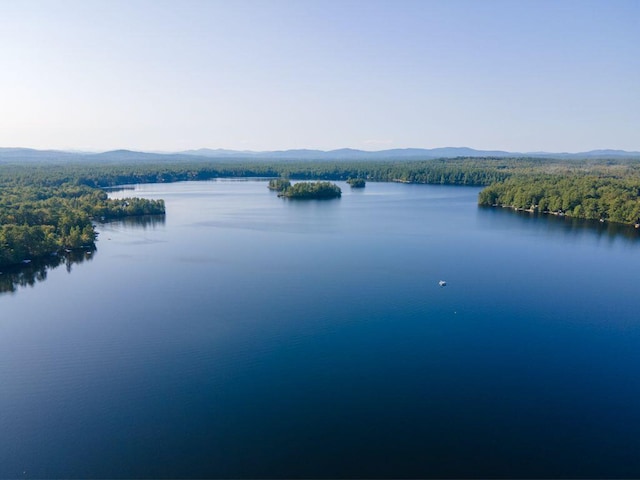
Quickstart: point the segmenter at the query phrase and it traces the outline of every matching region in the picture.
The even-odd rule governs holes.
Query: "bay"
[[[0,295],[0,478],[444,478],[604,478],[640,478],[640,336],[639,293],[640,237],[635,230],[477,207],[478,188],[374,183],[355,191],[342,182],[343,198],[327,201],[294,201],[278,198],[261,180],[221,180],[206,182],[140,185],[110,195],[165,199],[167,218],[144,218],[100,225],[97,252],[45,268]]]

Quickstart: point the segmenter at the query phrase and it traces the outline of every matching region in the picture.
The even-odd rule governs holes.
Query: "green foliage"
[[[299,182],[286,189],[281,195],[288,198],[301,199],[322,199],[337,198],[341,196],[341,189],[336,185],[330,182],[324,181],[320,181],[318,182]]]
[[[366,184],[365,180],[361,178],[348,178],[347,183],[353,188],[364,188]]]
[[[94,188],[66,183],[54,187],[50,186],[24,185],[0,186],[0,266],[19,263],[23,261],[50,255],[63,249],[73,249],[93,246],[96,236],[92,219],[104,220],[132,215],[156,214],[164,213],[164,202],[134,198],[119,200],[109,199],[104,191]]]
[[[629,224],[638,222],[640,218],[640,177],[634,176],[620,178],[586,174],[575,173],[571,175],[529,175],[515,176],[487,187],[479,194],[479,205],[503,206],[544,213],[560,214],[577,218],[600,220]]]
[[[272,179],[269,181],[268,188],[275,191],[282,192],[291,187],[291,182],[287,179],[282,178],[278,178],[276,179]]]
[[[125,184],[184,181],[231,177],[279,177],[296,180],[327,180],[332,181],[360,178],[371,181],[397,181],[404,182],[467,185],[487,185],[506,178],[516,169],[544,164],[544,160],[484,159],[463,159],[411,161],[320,161],[312,162],[237,160],[231,161],[207,160],[179,163],[145,164],[100,164],[78,163],[59,165],[0,165],[0,184],[58,186],[65,184],[94,187],[106,187]]]

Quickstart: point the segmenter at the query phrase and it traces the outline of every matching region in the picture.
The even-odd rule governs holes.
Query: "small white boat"
[[[443,287],[447,285],[446,281],[442,280],[441,280],[438,282],[439,286]]]

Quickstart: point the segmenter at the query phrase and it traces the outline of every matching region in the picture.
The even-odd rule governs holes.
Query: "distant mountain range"
[[[466,147],[445,147],[441,148],[426,149],[416,148],[392,149],[377,151],[366,151],[347,148],[327,151],[302,149],[298,150],[270,151],[259,152],[251,151],[241,151],[218,149],[206,149],[190,150],[179,152],[181,154],[213,158],[234,157],[240,157],[245,158],[250,157],[296,159],[348,160],[353,159],[406,159],[439,158],[476,157],[537,157],[560,158],[603,158],[640,157],[640,152],[632,152],[621,150],[595,150],[577,153],[529,152],[525,153],[496,150],[478,150]]]
[[[26,148],[0,148],[0,162],[47,161],[95,161],[120,163],[131,162],[148,162],[187,161],[197,159],[222,159],[315,160],[411,160],[466,157],[553,158],[559,159],[620,158],[629,158],[640,159],[640,151],[608,150],[595,150],[577,153],[529,152],[525,153],[494,150],[477,150],[466,147],[445,147],[431,149],[411,148],[374,151],[366,151],[347,148],[327,151],[303,149],[275,151],[244,151],[217,149],[202,149],[168,153],[145,152],[126,150],[116,150],[99,153],[50,150],[38,150]]]

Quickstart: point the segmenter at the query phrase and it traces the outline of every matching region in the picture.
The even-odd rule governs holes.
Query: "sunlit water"
[[[0,478],[272,477],[640,477],[640,236],[632,229],[618,229],[477,207],[478,188],[369,183],[357,192],[341,182],[343,198],[329,201],[292,201],[279,198],[260,180],[143,185],[111,195],[164,198],[167,217],[101,225],[97,252],[40,272],[0,294]]]

